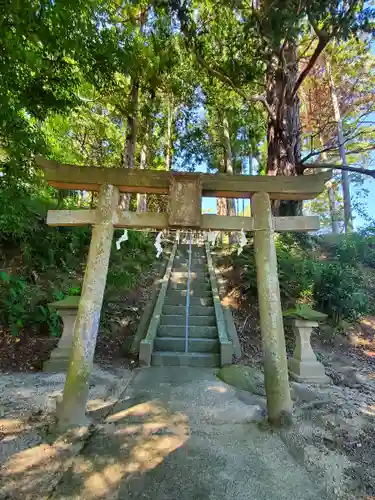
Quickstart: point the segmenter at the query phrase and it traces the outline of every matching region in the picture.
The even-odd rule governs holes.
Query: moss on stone
[[[289,309],[283,312],[283,316],[286,318],[297,319],[309,321],[323,321],[327,319],[327,314],[322,313],[318,311],[314,310],[307,304],[297,304],[295,308]]]
[[[64,299],[50,303],[47,305],[52,309],[67,309],[78,308],[79,303],[80,299],[80,296],[66,296]]]
[[[217,373],[217,377],[224,382],[235,387],[235,388],[251,392],[258,395],[265,396],[264,381],[264,376],[262,372],[255,367],[236,365],[228,365],[221,368],[221,370]]]

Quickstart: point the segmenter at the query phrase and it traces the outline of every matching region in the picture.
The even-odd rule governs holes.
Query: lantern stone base
[[[65,299],[49,304],[49,308],[56,310],[59,314],[63,322],[63,333],[56,348],[51,353],[50,359],[43,364],[43,371],[48,372],[66,372],[68,368],[73,340],[74,326],[77,315],[79,301],[80,297],[66,297]]]
[[[292,324],[293,326],[293,330],[296,336],[296,347],[292,358],[288,360],[289,374],[290,378],[298,382],[321,384],[326,384],[330,383],[330,379],[325,373],[324,366],[317,360],[314,352],[311,346],[310,339],[311,333],[313,328],[318,326],[318,323],[314,321],[300,320],[295,319]]]

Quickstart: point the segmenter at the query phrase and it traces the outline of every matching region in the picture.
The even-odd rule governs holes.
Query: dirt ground
[[[324,364],[326,373],[330,376],[332,383],[325,387],[290,382],[294,403],[294,428],[281,433],[290,451],[306,468],[331,485],[331,493],[334,498],[344,498],[348,500],[375,500],[375,317],[365,317],[355,326],[349,328],[343,335],[334,334],[328,326],[315,331],[312,336],[312,345],[318,359]],[[221,286],[222,301],[231,306],[243,354],[235,363],[262,367],[262,346],[258,310],[256,300],[250,304],[237,285],[240,281],[231,268],[224,276]],[[285,326],[286,345],[289,356],[293,353],[295,341],[292,330]]]
[[[326,328],[315,332],[311,341],[318,358],[324,365],[332,383],[324,387],[290,382],[294,403],[294,424],[292,428],[281,431],[281,435],[290,453],[310,472],[320,477],[327,486],[330,497],[347,500],[375,500],[375,317],[366,317],[343,335],[334,335]],[[60,452],[65,453],[64,445],[58,444],[52,449],[45,439],[45,430],[54,409],[56,392],[61,393],[63,381],[59,375],[38,374],[42,363],[48,356],[55,343],[54,339],[24,335],[17,339],[12,338],[7,332],[0,332],[0,386],[1,449],[6,451],[3,458],[9,457],[9,453],[28,453],[27,449],[36,449],[47,458],[50,454],[58,457],[52,462],[58,468]],[[148,275],[136,291],[109,305],[112,322],[99,336],[96,358],[104,369],[125,371],[109,375],[99,371],[93,379],[92,392],[97,384],[98,393],[92,395],[93,407],[105,407],[105,401],[122,388],[123,382],[131,371],[125,368],[137,366],[135,360],[125,356],[123,347],[134,331],[144,303],[148,300],[149,283],[152,277]],[[262,366],[262,350],[257,308],[256,302],[249,305],[235,286],[225,290],[225,302],[231,306],[244,356],[235,361],[239,364]],[[294,341],[292,333],[286,328],[286,339],[288,354],[293,353]],[[15,372],[30,372],[24,380],[24,375]]]
[[[94,361],[102,363],[112,362],[117,366],[122,366],[128,368],[134,368],[137,364],[137,358],[127,352],[136,331],[138,323],[144,307],[149,298],[154,280],[159,274],[161,265],[155,264],[148,273],[143,273],[139,280],[137,287],[133,290],[124,292],[118,291],[114,297],[106,302],[103,308],[101,324],[99,331]],[[42,370],[44,362],[49,359],[51,352],[57,345],[58,339],[34,331],[22,330],[18,336],[14,337],[9,331],[0,325],[0,373],[21,372],[36,372]]]

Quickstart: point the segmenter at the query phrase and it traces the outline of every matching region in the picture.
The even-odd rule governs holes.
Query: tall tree
[[[264,1],[249,6],[248,2],[207,2],[198,5],[194,2],[177,3],[172,0],[169,5],[177,12],[184,35],[195,53],[197,62],[210,74],[238,93],[248,103],[261,103],[267,112],[268,120],[268,140],[267,172],[272,175],[291,175],[302,174],[306,167],[301,163],[300,150],[299,89],[331,39],[345,38],[350,32],[368,28],[372,13],[371,8],[364,8],[364,2],[356,0],[350,2],[316,1],[302,4],[298,1],[279,3]],[[312,55],[300,71],[299,66],[298,42],[307,25],[314,33],[314,49]],[[302,208],[299,203],[291,202],[278,206],[280,213],[295,213]]]
[[[342,149],[346,150],[352,164],[358,164],[364,166],[368,152],[375,147],[375,128],[370,115],[375,109],[375,105],[372,98],[375,81],[375,58],[371,51],[371,45],[366,37],[359,39],[352,37],[346,42],[339,44],[330,44],[325,53],[319,58],[315,67],[302,86],[303,106],[301,115],[303,127],[304,147],[310,150],[302,159],[303,163],[316,159],[324,164],[328,163],[329,159],[342,161]],[[347,170],[342,170],[342,177],[345,211],[344,218],[346,228],[351,226],[351,217],[350,198],[348,186],[349,176]],[[332,214],[334,233],[337,229],[336,214]],[[335,206],[333,192],[328,189],[331,201],[331,206]],[[337,128],[337,121],[341,126]],[[345,157],[345,168],[347,162]]]

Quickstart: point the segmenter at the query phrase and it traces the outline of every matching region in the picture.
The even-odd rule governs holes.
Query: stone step
[[[190,300],[190,306],[213,306],[213,300],[212,296],[210,297],[205,297],[191,296],[189,300]],[[186,307],[186,295],[185,293],[185,297],[177,295],[177,296],[172,295],[172,296],[167,295],[164,304],[167,305],[185,305]]]
[[[178,264],[178,265],[172,268],[172,273],[187,273],[188,271],[188,265]],[[191,272],[196,273],[208,274],[208,267],[206,266],[191,266]]]
[[[193,281],[208,281],[209,277],[209,273],[207,272],[199,272],[191,271],[190,274],[190,280]],[[172,271],[171,274],[171,278],[169,278],[173,281],[183,281],[188,279],[189,275],[188,271],[180,272]]]
[[[216,326],[216,318],[214,314],[210,315],[204,316],[189,316],[189,323],[188,321],[189,326]],[[163,314],[160,319],[160,325],[164,325],[185,326],[186,324],[186,318],[185,314],[183,315],[169,315]]]
[[[191,256],[192,260],[207,260],[207,257],[205,253],[199,252],[195,252],[193,251]],[[175,257],[176,258],[189,258],[189,254],[188,250],[184,251],[177,251]]]
[[[191,260],[193,263],[196,262],[207,262],[206,256],[200,255],[199,254],[197,255],[193,253]],[[179,254],[175,255],[175,259],[173,260],[177,261],[179,260],[188,262],[189,258],[189,254],[187,253],[185,254]]]
[[[207,316],[214,315],[215,311],[213,306],[191,306],[189,309],[189,316]],[[168,315],[182,316],[186,314],[186,306],[164,305],[162,313]]]
[[[175,260],[173,264],[173,265],[172,269],[177,268],[183,268],[184,272],[188,267],[188,260]],[[191,262],[190,268],[193,270],[197,268],[198,269],[207,269],[207,262]]]
[[[170,288],[168,288],[166,297],[169,298],[184,298],[186,303],[187,290],[178,290]],[[189,294],[192,299],[192,297],[205,298],[212,298],[212,291],[210,290],[202,290],[201,292],[191,289]]]
[[[192,253],[191,260],[204,261],[202,260],[206,261],[207,260],[207,256],[203,253],[199,252],[195,252],[193,251]],[[187,251],[179,252],[177,251],[175,255],[175,259],[178,258],[185,259],[189,259],[189,252]]]
[[[163,352],[159,351],[152,354],[151,364],[155,366],[184,366],[207,367],[220,367],[220,354],[204,353],[189,353]]]
[[[211,326],[189,326],[188,331],[188,338],[207,338],[214,339],[218,337],[217,327],[213,325]],[[158,337],[177,337],[184,338],[186,330],[184,324],[183,326],[179,326],[167,324],[162,324],[164,325],[159,325],[157,333]],[[202,319],[202,317],[198,317],[196,318]]]
[[[200,284],[202,283],[191,282],[190,285],[190,291],[193,291],[194,295],[200,295],[202,291],[203,292],[211,291],[211,286],[208,282],[206,283]],[[178,291],[187,291],[187,283],[180,283],[170,282],[169,285],[169,290]]]
[[[188,338],[188,352],[203,353],[220,353],[220,344],[218,339],[196,338]],[[185,338],[169,337],[156,337],[154,343],[154,347],[155,351],[181,352],[185,352]]]
[[[191,262],[196,263],[207,263],[207,260],[206,256],[198,255],[194,255],[194,253],[191,257]],[[184,261],[188,262],[189,258],[189,254],[187,252],[185,255],[181,254],[182,255],[175,255],[174,261]]]

